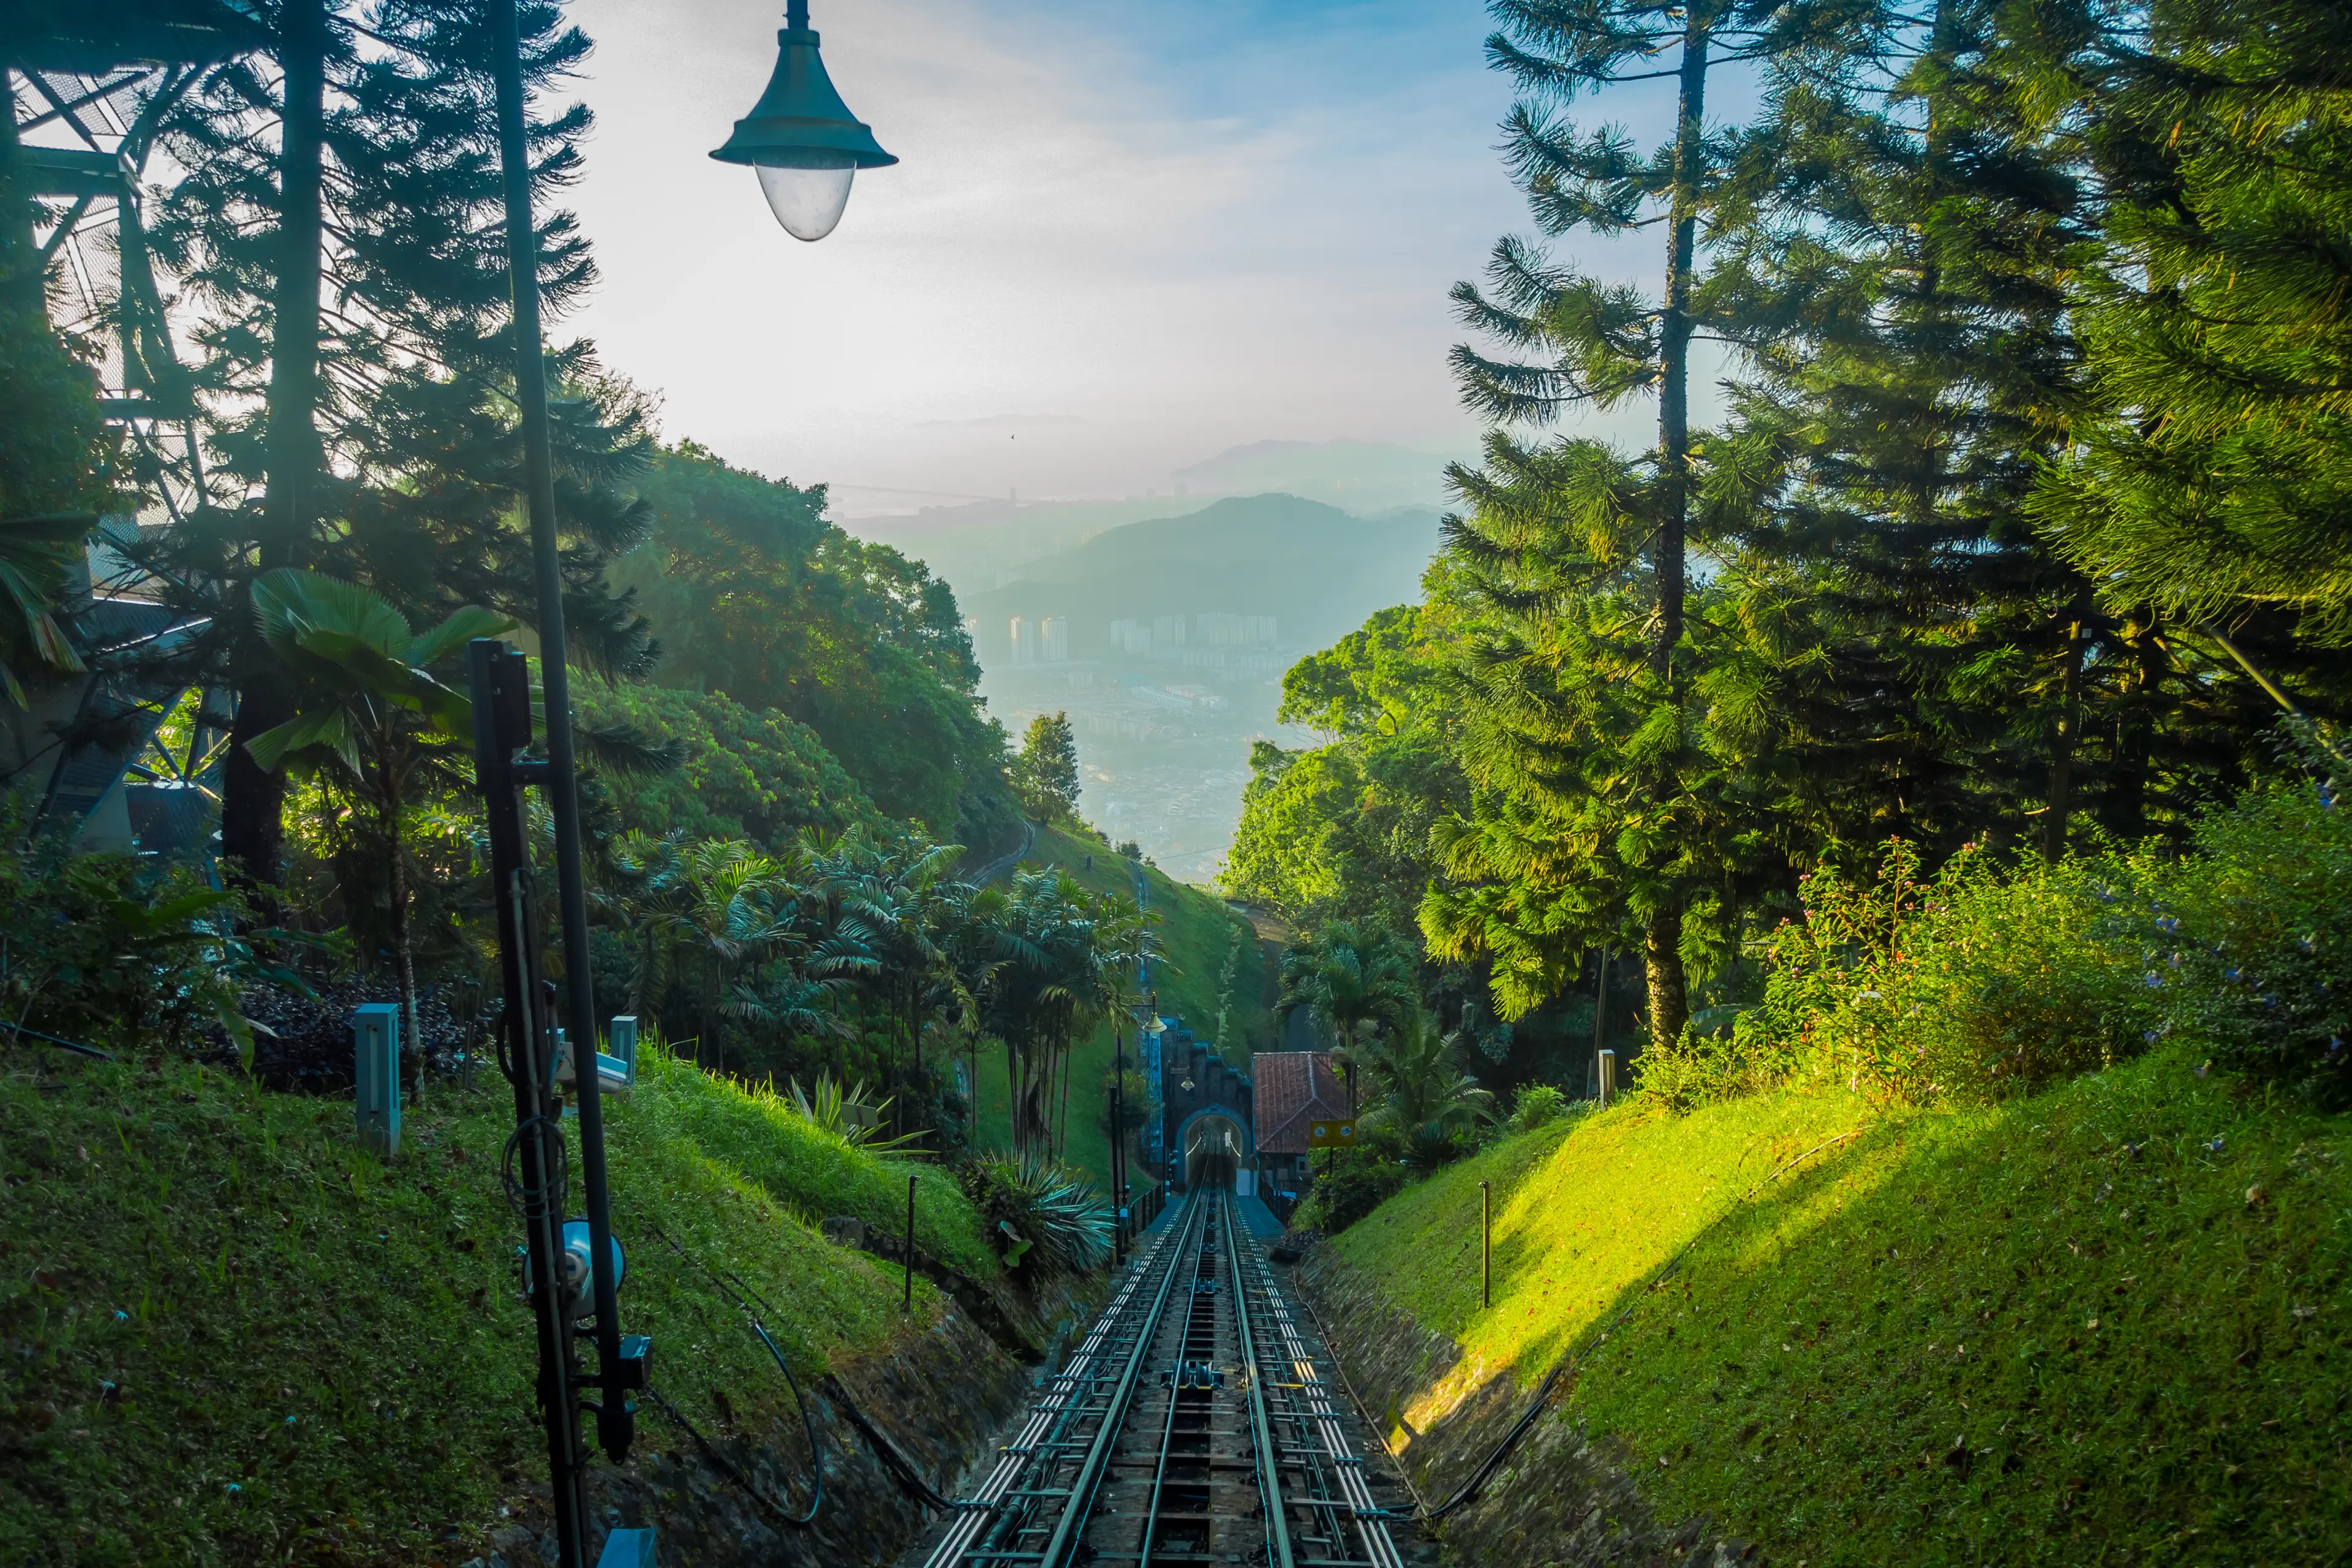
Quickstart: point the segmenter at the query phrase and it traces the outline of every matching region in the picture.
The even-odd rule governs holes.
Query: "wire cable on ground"
[[[804,1396],[780,1350],[753,1309],[753,1302],[767,1306],[749,1286],[730,1272],[716,1270],[694,1258],[657,1225],[652,1232],[681,1259],[722,1287],[722,1293],[734,1293],[753,1331],[783,1375],[795,1398],[812,1451],[813,1494],[805,1512],[798,1514],[766,1496],[749,1477],[725,1458],[657,1388],[648,1385],[647,1391],[674,1423],[686,1431],[709,1459],[776,1521],[796,1530],[812,1526],[824,1501],[824,1457],[821,1440]],[[730,1280],[735,1289],[726,1290]]]
[[[915,1462],[868,1418],[835,1377],[828,1373],[818,1386],[867,1441],[883,1467],[905,1491],[925,1506],[944,1511],[992,1510],[995,1505],[951,1499],[941,1494],[924,1479]],[[733,1271],[708,1265],[693,1258],[656,1225],[653,1233],[682,1259],[737,1298],[748,1313],[754,1305],[771,1316],[778,1315],[758,1292]],[[820,1497],[822,1483],[822,1451],[803,1395],[779,1351],[754,1313],[753,1327],[793,1388],[816,1460]],[[661,1399],[664,1407],[739,1484],[751,1490],[751,1485],[717,1455],[667,1400]],[[808,1516],[813,1520],[816,1507],[813,1501]]]
[[[1676,1273],[1693,1248],[1749,1198],[1780,1175],[1816,1153],[1848,1140],[1879,1124],[1873,1121],[1824,1142],[1788,1160],[1752,1186],[1707,1226],[1693,1236],[1667,1264],[1635,1291],[1632,1302],[1598,1331],[1597,1340],[1588,1342],[1587,1350],[1573,1351],[1552,1367],[1518,1418],[1463,1486],[1435,1508],[1420,1507],[1420,1518],[1436,1523],[1476,1499],[1484,1486],[1541,1415],[1559,1381],[1587,1359],[1591,1347],[1630,1317],[1646,1297]]]
[[[95,1059],[110,1062],[117,1059],[114,1055],[94,1047],[58,1037],[17,1024],[0,1021],[0,1027],[4,1027],[15,1034],[61,1047],[70,1052]]]
[[[993,1511],[1000,1505],[983,1501],[950,1499],[939,1492],[923,1477],[910,1458],[865,1415],[835,1377],[828,1375],[820,1385],[821,1392],[833,1401],[874,1448],[876,1455],[906,1491],[928,1507],[944,1511]]]

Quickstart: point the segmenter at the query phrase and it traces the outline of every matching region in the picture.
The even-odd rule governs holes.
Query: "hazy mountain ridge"
[[[979,625],[978,647],[983,665],[1010,656],[1010,617],[1068,617],[1069,658],[1088,660],[1108,653],[1111,622],[1119,619],[1224,613],[1276,618],[1276,643],[1296,655],[1353,628],[1373,609],[1418,597],[1421,574],[1437,545],[1439,513],[1433,509],[1401,509],[1368,519],[1302,497],[1276,494],[1219,500],[1183,516],[1135,522],[1105,531],[1074,548],[1017,564],[1013,580],[973,593],[958,584],[960,604]]]

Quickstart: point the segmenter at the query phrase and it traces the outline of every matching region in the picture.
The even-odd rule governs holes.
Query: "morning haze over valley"
[[[1174,471],[1158,493],[1121,499],[938,502],[909,512],[856,512],[857,491],[839,510],[845,528],[922,560],[954,586],[983,677],[981,689],[992,712],[1016,734],[1040,714],[1066,710],[1079,743],[1083,811],[1115,841],[1132,841],[1171,876],[1213,883],[1238,818],[1255,740],[1297,749],[1325,737],[1277,721],[1283,672],[1300,657],[1358,627],[1371,612],[1418,597],[1421,574],[1437,546],[1444,457],[1372,443],[1263,441]]]

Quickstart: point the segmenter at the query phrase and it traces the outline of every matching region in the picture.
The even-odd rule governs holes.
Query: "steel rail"
[[[1295,1568],[1286,1508],[1281,1493],[1279,1453],[1274,1441],[1265,1397],[1265,1381],[1252,1324],[1251,1291],[1242,1271],[1245,1245],[1236,1232],[1234,1205],[1227,1202],[1220,1209],[1235,1300],[1234,1312],[1245,1374],[1256,1471],[1263,1513],[1266,1521],[1271,1568]]]
[[[1184,1237],[1161,1279],[1150,1315],[1141,1325],[1119,1380],[1072,1486],[1060,1518],[1039,1560],[1042,1568],[1061,1568],[1076,1549],[1110,1455],[1117,1444],[1139,1380],[1142,1364],[1157,1335],[1181,1260],[1192,1253],[1195,1229],[1201,1226],[1202,1213],[1197,1193],[1186,1200]]]
[[[1153,1548],[1160,1541],[1160,1521],[1166,1506],[1169,1462],[1176,1452],[1176,1418],[1183,1405],[1185,1371],[1193,1364],[1190,1353],[1202,1310],[1209,1319],[1209,1340],[1216,1340],[1216,1301],[1222,1290],[1201,1290],[1202,1278],[1218,1285],[1217,1274],[1203,1274],[1197,1264],[1192,1271],[1192,1305],[1182,1334],[1176,1342],[1176,1363],[1170,1378],[1167,1415],[1160,1426],[1160,1453],[1152,1463],[1152,1491],[1143,1506],[1143,1538],[1136,1550],[1136,1568],[1150,1568]],[[1216,1415],[1205,1413],[1209,1425],[1202,1435],[1207,1453],[1202,1453],[1202,1466],[1213,1479],[1216,1466]],[[1212,1261],[1212,1237],[1224,1237],[1219,1220],[1206,1220],[1200,1233],[1200,1258]],[[1223,1214],[1226,1195],[1212,1187],[1212,1207]]]
[[[1373,1498],[1363,1473],[1363,1460],[1351,1451],[1339,1411],[1263,1257],[1253,1247],[1236,1253],[1248,1258],[1250,1279],[1236,1289],[1243,1300],[1237,1316],[1245,1326],[1259,1310],[1271,1321],[1273,1341],[1296,1384],[1284,1384],[1288,1423],[1299,1427],[1296,1452],[1303,1473],[1313,1458],[1327,1461],[1318,1468],[1336,1473],[1340,1499],[1313,1499],[1308,1506],[1328,1513],[1339,1512],[1333,1502],[1344,1502],[1371,1568],[1403,1568],[1403,1559],[1387,1528],[1388,1514]],[[1270,1369],[1252,1356],[1250,1361],[1254,1395]],[[1254,1339],[1254,1330],[1244,1327],[1245,1346]],[[1336,1533],[1329,1543],[1335,1553],[1340,1543]],[[1319,1450],[1307,1447],[1319,1438]]]
[[[1186,1355],[1192,1335],[1191,1319],[1200,1314],[1202,1298],[1197,1284],[1202,1276],[1197,1263],[1192,1273],[1192,1299],[1183,1336],[1180,1337],[1159,1444],[1150,1492],[1142,1517],[1142,1531],[1138,1556],[1139,1568],[1149,1568],[1165,1495],[1167,1474],[1174,1441],[1177,1419],[1183,1392],[1182,1376],[1188,1366]],[[1201,1253],[1205,1253],[1217,1232],[1213,1221],[1202,1226]]]
[[[1129,1274],[1061,1373],[1055,1376],[973,1500],[982,1506],[964,1511],[926,1561],[926,1568],[949,1568],[961,1562],[1045,1443],[1046,1436],[1074,1406],[1077,1392],[1094,1373],[1094,1365],[1126,1325],[1137,1296],[1159,1267],[1158,1286],[1143,1322],[1139,1325],[1117,1391],[1089,1448],[1089,1463],[1099,1472],[1098,1459],[1116,1438],[1141,1357],[1154,1337],[1180,1260],[1187,1253],[1195,1217],[1190,1199],[1184,1212],[1171,1218],[1148,1251],[1137,1258]],[[1063,1523],[1066,1526],[1072,1510],[1066,1506]]]

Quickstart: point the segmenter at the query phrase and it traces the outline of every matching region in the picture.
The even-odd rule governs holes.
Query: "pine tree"
[[[1014,784],[1027,816],[1043,826],[1075,816],[1081,786],[1075,736],[1066,711],[1034,717],[1027,728],[1013,768]]]
[[[167,198],[151,240],[205,309],[199,384],[227,414],[209,432],[222,472],[259,490],[238,511],[235,529],[247,575],[315,563],[312,537],[336,517],[344,485],[329,460],[331,445],[320,426],[342,404],[333,377],[321,375],[321,358],[338,353],[321,312],[328,180],[325,153],[330,68],[348,64],[350,34],[330,0],[286,0],[268,16],[269,47],[215,68],[166,118],[165,144],[189,174]],[[267,885],[278,879],[284,782],[255,763],[247,744],[293,717],[294,692],[243,612],[242,585],[230,594],[231,614],[217,618],[227,679],[239,694],[225,767],[222,828],[224,858],[247,879]],[[207,531],[220,531],[228,519],[210,517]]]
[[[153,247],[203,304],[209,443],[225,475],[262,489],[258,501],[203,516],[154,546],[151,561],[214,628],[180,653],[187,678],[230,683],[239,695],[224,793],[224,849],[257,882],[276,880],[283,784],[254,767],[244,742],[286,719],[286,692],[241,605],[251,579],[279,565],[309,566],[368,584],[422,618],[477,603],[532,624],[538,606],[520,507],[520,444],[506,384],[512,361],[486,24],[462,4],[384,0],[364,17],[371,48],[350,47],[356,17],[315,0],[289,0],[268,54],[215,69],[166,123],[170,144],[189,175],[164,196]],[[641,673],[656,654],[642,616],[604,584],[604,567],[643,537],[646,513],[620,489],[651,452],[639,399],[602,377],[583,348],[553,356],[550,381],[572,395],[558,404],[559,521],[573,644],[589,663]],[[524,43],[526,86],[551,86],[585,55],[588,41],[551,10],[532,14]],[[541,289],[559,307],[593,281],[593,267],[570,217],[559,213],[545,223]],[[535,183],[550,195],[576,174],[587,116],[576,107],[533,125]]]
[[[1688,803],[1692,770],[1705,773],[1686,710],[1698,654],[1685,644],[1693,512],[1699,477],[1689,416],[1692,341],[1732,329],[1706,274],[1703,230],[1738,194],[1728,178],[1733,144],[1706,125],[1710,71],[1829,48],[1875,27],[1874,5],[1651,0],[1500,0],[1488,58],[1522,89],[1506,126],[1506,157],[1543,232],[1609,237],[1659,227],[1664,236],[1664,287],[1655,299],[1552,261],[1538,247],[1513,237],[1497,244],[1485,292],[1465,282],[1454,290],[1462,320],[1524,358],[1494,359],[1464,345],[1453,355],[1466,403],[1501,423],[1549,424],[1577,406],[1612,407],[1640,395],[1657,396],[1660,436],[1653,452],[1632,459],[1584,440],[1539,450],[1499,428],[1488,436],[1484,469],[1454,468],[1449,475],[1471,510],[1449,524],[1449,544],[1486,608],[1531,630],[1560,596],[1600,586],[1624,595],[1645,647],[1626,703],[1581,704],[1526,724],[1518,713],[1549,700],[1540,632],[1482,667],[1463,695],[1496,719],[1484,732],[1501,746],[1483,783],[1534,792],[1520,804],[1530,821],[1583,816],[1588,792],[1565,782],[1581,768],[1538,761],[1542,747],[1591,743],[1636,760],[1637,778],[1608,797],[1655,827]],[[1638,895],[1613,900],[1641,923],[1654,1038],[1675,1039],[1687,1014],[1683,919],[1695,895],[1688,865],[1670,853],[1675,869],[1640,870]],[[1674,135],[1645,157],[1616,125],[1584,132],[1556,111],[1579,93],[1651,79],[1675,82]],[[1473,831],[1457,837],[1456,872],[1480,876]],[[1612,742],[1590,726],[1609,721],[1633,727]]]
[[[2352,227],[2352,8],[2338,0],[2172,0],[2147,7],[2145,30],[2110,29],[2079,45],[2060,37],[2051,62],[2084,84],[2088,145],[2107,195],[2103,252],[2084,304],[2094,369],[2115,414],[2089,428],[2042,494],[2040,510],[2060,549],[2098,580],[2110,605],[2152,604],[2192,627],[2284,617],[2321,646],[2352,644],[2352,422],[2342,392],[2352,368],[2352,265],[2342,238]]]
[[[1775,64],[1766,114],[1740,151],[1735,256],[1721,279],[1738,305],[1749,374],[1738,399],[1737,434],[1758,511],[1737,545],[1803,570],[1843,627],[1833,640],[1847,711],[1830,749],[1848,795],[1841,834],[1864,842],[1897,834],[1948,849],[1992,826],[2022,827],[2024,802],[2041,799],[2050,847],[2063,846],[2088,653],[2107,629],[2090,616],[2089,584],[2043,547],[2024,515],[2023,499],[2082,402],[2063,278],[2070,248],[2082,243],[2077,182],[2053,143],[2028,123],[2016,86],[1987,65],[2000,9],[1994,0],[1937,0],[1923,19],[1843,53]]]

